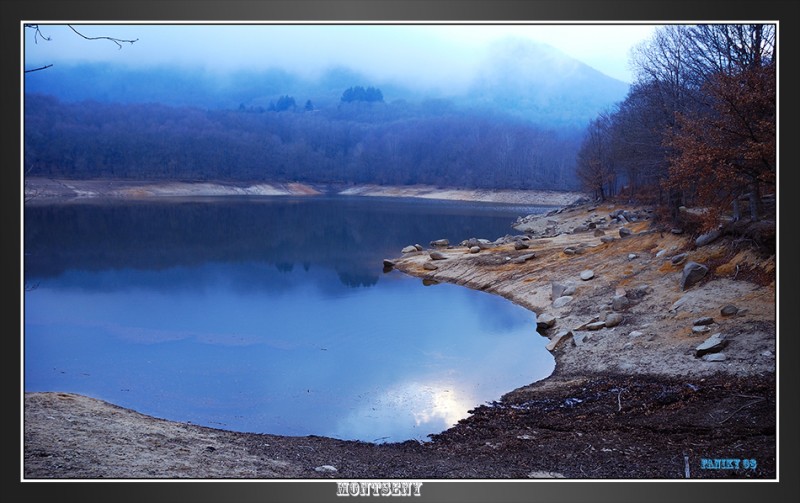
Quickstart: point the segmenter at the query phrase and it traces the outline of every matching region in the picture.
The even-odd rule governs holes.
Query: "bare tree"
[[[617,177],[611,141],[611,117],[607,114],[602,114],[596,119],[592,120],[587,128],[585,137],[578,152],[577,163],[577,174],[586,189],[594,192],[596,198],[603,200],[615,194]]]
[[[106,36],[88,36],[80,32],[73,25],[69,24],[67,26],[76,34],[82,38],[90,41],[99,40],[106,40],[115,43],[118,47],[118,49],[122,49],[123,44],[130,44],[131,45],[139,39],[124,39]],[[25,24],[23,28],[34,30],[34,43],[38,43],[39,39],[46,41],[51,41],[50,37],[44,35],[39,24]],[[24,73],[29,73],[44,70],[53,66],[51,63],[40,67],[25,70]]]

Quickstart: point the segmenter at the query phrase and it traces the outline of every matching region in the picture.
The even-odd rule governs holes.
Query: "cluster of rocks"
[[[652,210],[647,209],[631,210],[618,209],[605,216],[599,217],[596,212],[597,206],[591,206],[587,211],[593,213],[587,219],[571,228],[561,229],[558,219],[547,218],[570,209],[566,208],[550,211],[544,215],[530,215],[518,218],[512,227],[516,229],[533,234],[538,234],[542,237],[555,237],[562,233],[571,234],[592,231],[596,237],[600,237],[603,242],[613,241],[614,237],[605,233],[613,228],[619,227],[618,232],[620,239],[629,236],[633,233],[629,228],[625,227],[626,224],[647,220],[651,218]],[[543,229],[534,229],[529,224],[540,220],[545,218],[545,225]]]
[[[468,253],[473,254],[507,244],[512,244],[516,251],[525,250],[531,248],[531,237],[527,235],[507,235],[492,241],[480,238],[470,238],[459,243],[459,247],[466,248]],[[432,261],[444,260],[448,257],[440,251],[452,248],[448,239],[439,239],[429,242],[431,248],[427,252]],[[402,248],[401,253],[405,255],[422,253],[427,250],[419,243]],[[515,263],[522,263],[536,257],[535,253],[529,253],[514,257],[504,257],[504,261]],[[391,270],[395,265],[395,261],[388,259],[383,259],[384,271]],[[427,270],[435,270],[439,267],[429,261],[422,265]]]
[[[724,361],[728,358],[722,350],[729,344],[729,339],[720,332],[716,332],[705,340],[694,349],[694,353],[696,357],[706,361],[715,362]],[[711,317],[702,317],[693,321],[692,328],[692,334],[703,334],[711,331],[711,326],[717,322]],[[736,315],[739,311],[738,307],[731,305],[725,305],[720,310],[720,314],[724,317],[728,317]]]
[[[631,306],[640,302],[652,289],[646,285],[641,285],[629,290],[618,288],[608,303],[609,309],[576,327],[563,329],[551,336],[550,341],[546,347],[549,351],[553,351],[558,345],[570,338],[575,346],[580,346],[589,341],[592,337],[590,333],[605,328],[612,328],[621,324],[624,320],[622,312]],[[551,304],[554,309],[560,309],[573,301],[577,289],[576,282],[551,282]],[[537,315],[537,331],[545,337],[557,325],[557,318],[550,313],[545,312]],[[587,282],[596,278],[593,270],[587,269],[580,272],[579,277],[582,282]]]
[[[628,289],[618,288],[608,303],[609,309],[576,327],[562,328],[552,335],[548,334],[557,326],[558,319],[553,314],[546,312],[537,315],[537,332],[550,339],[546,347],[551,352],[564,342],[571,339],[573,345],[579,347],[593,339],[592,333],[605,328],[612,328],[621,324],[625,319],[623,313],[632,306],[642,301],[653,289],[647,285],[641,285]],[[720,332],[716,332],[693,349],[695,357],[707,362],[720,362],[728,359],[723,351],[730,341]],[[554,309],[562,308],[572,301],[576,292],[576,282],[552,282],[551,287],[551,304]],[[682,290],[704,275],[708,268],[690,261],[685,268],[681,283]],[[712,332],[712,326],[717,322],[711,317],[701,317],[693,321],[691,329],[692,336]],[[720,314],[725,317],[733,316],[739,312],[737,306],[727,305],[720,309]],[[581,281],[590,281],[596,277],[593,269],[582,270],[579,276]],[[685,254],[679,254],[672,258],[673,263],[680,263],[686,258]],[[630,334],[631,339],[640,336],[643,332],[634,330]]]

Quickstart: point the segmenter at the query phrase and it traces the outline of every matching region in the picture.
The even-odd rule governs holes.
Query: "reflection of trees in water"
[[[253,262],[273,265],[278,271],[291,272],[298,263],[306,270],[316,266],[334,269],[344,284],[355,287],[375,285],[380,275],[383,258],[397,255],[403,246],[418,242],[426,245],[429,240],[447,237],[454,241],[471,237],[495,238],[507,233],[516,213],[482,212],[478,209],[465,210],[466,205],[451,204],[443,205],[397,201],[331,198],[295,199],[273,199],[178,202],[168,203],[118,202],[29,206],[25,208],[25,246],[27,271],[33,279],[59,274],[68,269],[97,270],[125,268],[157,270],[179,266],[189,267],[211,262]]]

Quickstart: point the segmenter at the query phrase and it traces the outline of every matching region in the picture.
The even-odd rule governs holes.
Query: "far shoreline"
[[[316,184],[293,182],[171,181],[96,179],[77,180],[72,179],[28,177],[25,181],[24,193],[25,203],[46,204],[57,202],[108,199],[133,199],[142,200],[151,198],[176,197],[274,196],[312,196],[329,195],[408,198],[522,205],[564,207],[586,197],[582,192],[566,191],[499,189],[472,189],[418,185],[409,186],[355,185]]]

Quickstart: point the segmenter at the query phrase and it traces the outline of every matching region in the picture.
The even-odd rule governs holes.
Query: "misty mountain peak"
[[[536,120],[544,116],[565,124],[574,124],[586,122],[600,110],[624,98],[628,88],[627,84],[608,76],[546,44],[514,37],[498,41],[491,48],[479,70],[468,94],[477,103],[486,106],[498,107],[512,113]]]

